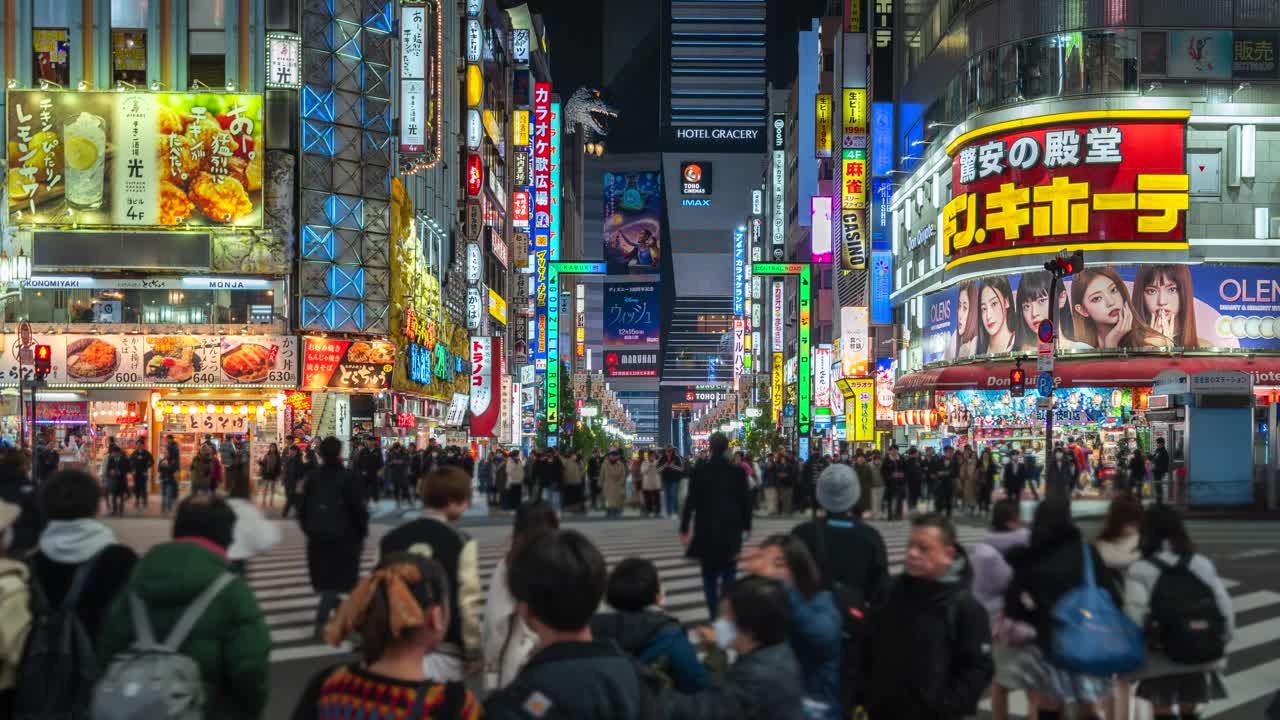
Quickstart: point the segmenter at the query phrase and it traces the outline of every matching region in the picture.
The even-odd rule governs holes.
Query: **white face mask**
[[[737,631],[734,623],[728,619],[722,618],[718,618],[713,622],[712,627],[714,632],[717,645],[722,649],[726,650],[731,649],[736,638]]]

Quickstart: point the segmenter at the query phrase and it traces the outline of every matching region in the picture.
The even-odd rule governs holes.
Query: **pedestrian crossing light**
[[[40,344],[35,347],[34,354],[34,371],[36,379],[42,381],[50,374],[52,354],[50,345],[44,344]]]
[[[1064,278],[1078,273],[1084,269],[1084,256],[1082,250],[1077,250],[1070,254],[1061,254],[1044,264],[1044,269],[1058,278]]]
[[[1025,394],[1025,373],[1019,365],[1010,371],[1010,391],[1012,397],[1023,397]]]

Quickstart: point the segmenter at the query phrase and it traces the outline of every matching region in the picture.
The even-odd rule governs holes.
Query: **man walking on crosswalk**
[[[731,462],[727,456],[728,440],[723,433],[715,433],[710,438],[711,458],[694,469],[680,525],[681,541],[688,549],[688,555],[700,561],[705,596],[711,618],[716,618],[720,596],[735,579],[737,558],[744,538],[751,530],[753,511],[747,477],[740,466]],[[694,531],[692,541],[689,534],[691,523]]]

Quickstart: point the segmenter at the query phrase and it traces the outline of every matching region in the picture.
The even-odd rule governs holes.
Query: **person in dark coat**
[[[714,433],[710,439],[711,459],[696,468],[691,479],[680,525],[681,541],[688,549],[688,555],[700,561],[705,596],[711,617],[716,618],[721,593],[735,580],[737,560],[745,535],[751,531],[753,513],[748,481],[743,469],[727,458],[728,440],[723,433]],[[692,540],[688,531],[696,518]]]
[[[145,440],[139,438],[136,442],[134,450],[129,457],[133,480],[133,490],[135,502],[135,508],[146,508],[148,504],[150,470],[154,462],[154,457],[147,448]]]
[[[410,472],[409,457],[400,443],[394,443],[388,450],[384,471],[385,480],[392,490],[397,508],[401,505],[402,500],[408,504],[411,500],[411,492],[408,484]]]
[[[382,451],[379,445],[377,438],[370,436],[366,447],[358,451],[355,462],[355,469],[359,474],[367,500],[377,501],[380,496],[380,482],[379,473],[382,469],[384,464]]]
[[[947,517],[951,517],[955,491],[958,484],[961,466],[954,447],[948,446],[940,459],[940,466],[934,480],[934,503],[936,511]]]
[[[1052,454],[1048,460],[1045,470],[1045,497],[1070,500],[1078,475],[1073,455],[1060,446],[1055,447]]]
[[[859,686],[863,704],[870,718],[955,720],[977,714],[978,704],[994,676],[989,615],[970,590],[973,569],[950,521],[938,514],[928,514],[914,519],[904,565],[905,573],[887,582],[868,615]]]
[[[1014,449],[1011,453],[1009,462],[1004,467],[1002,484],[1006,497],[1020,500],[1029,480],[1028,469],[1022,461],[1022,456],[1019,450]]]
[[[129,475],[132,470],[132,466],[122,449],[114,443],[109,446],[108,455],[103,466],[103,479],[110,496],[110,508],[112,516],[123,516],[129,491]]]
[[[1040,718],[1057,718],[1065,705],[1076,704],[1081,717],[1090,717],[1088,706],[1102,702],[1110,695],[1111,678],[1066,672],[1049,661],[1050,642],[1053,636],[1051,613],[1059,598],[1084,584],[1084,551],[1090,552],[1097,585],[1107,591],[1118,608],[1124,608],[1122,577],[1105,563],[1097,548],[1084,538],[1072,519],[1069,501],[1061,497],[1048,498],[1037,507],[1032,526],[1029,547],[1010,551],[1007,557],[1014,574],[1003,597],[1005,618],[1035,627],[1037,644],[1031,646],[1032,652],[1024,653],[1011,672],[1027,690],[1038,708]]]
[[[360,479],[343,466],[341,441],[331,435],[320,443],[320,466],[309,474],[298,504],[298,517],[301,529],[307,538],[307,561],[312,588],[321,595],[316,617],[316,634],[320,635],[330,614],[339,605],[339,594],[350,592],[358,580],[363,543],[368,533],[369,513],[363,497]]]
[[[281,518],[287,518],[290,508],[297,508],[298,492],[298,486],[304,475],[304,461],[302,452],[297,444],[291,442],[285,450],[282,466],[282,475],[285,494],[285,503],[281,514]]]
[[[1164,502],[1164,487],[1168,480],[1171,462],[1170,455],[1166,447],[1166,442],[1164,437],[1156,438],[1156,448],[1151,457],[1153,486],[1156,501],[1159,505]]]
[[[562,506],[561,492],[564,473],[563,463],[554,449],[547,449],[533,467],[533,479],[543,498],[549,501],[558,513]]]
[[[886,489],[887,516],[889,520],[897,521],[902,519],[903,512],[906,495],[906,484],[907,466],[906,459],[901,456],[897,446],[890,446],[881,464],[881,473]]]
[[[160,481],[161,503],[161,510],[166,513],[174,508],[178,494],[178,487],[177,474],[180,468],[180,449],[173,435],[168,435],[157,469]]]
[[[36,487],[26,472],[27,455],[17,448],[5,448],[0,455],[0,501],[7,502],[18,507],[20,511],[18,518],[12,526],[12,536],[3,551],[10,557],[19,558],[25,556],[27,550],[33,547],[43,527],[43,513],[36,491]]]

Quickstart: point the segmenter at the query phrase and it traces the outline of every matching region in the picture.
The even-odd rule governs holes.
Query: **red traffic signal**
[[[35,347],[34,352],[34,370],[37,379],[43,380],[51,371],[51,363],[52,357],[51,346],[44,344],[40,344]]]
[[[1025,373],[1020,367],[1016,367],[1010,371],[1010,386],[1011,396],[1016,397],[1022,397],[1025,393]]]
[[[1078,250],[1068,255],[1060,255],[1045,263],[1044,268],[1051,273],[1060,278],[1070,276],[1076,274],[1084,269],[1084,260],[1083,251]]]

